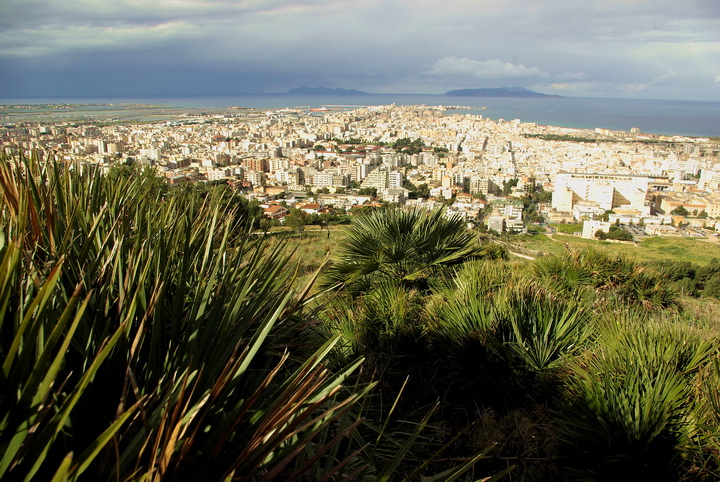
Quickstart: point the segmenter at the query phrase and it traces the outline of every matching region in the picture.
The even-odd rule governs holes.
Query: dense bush
[[[432,276],[420,292],[397,275],[364,283],[362,293],[352,290],[342,306],[332,303],[342,319],[341,330],[347,354],[362,355],[374,361],[373,369],[383,393],[396,394],[403,391],[411,399],[397,406],[399,416],[412,419],[418,408],[440,402],[430,423],[455,433],[469,430],[468,437],[451,448],[460,456],[477,443],[496,443],[480,466],[489,471],[503,470],[516,460],[515,478],[533,480],[570,477],[596,479],[638,477],[645,472],[664,479],[692,474],[712,474],[716,444],[710,441],[718,426],[710,403],[693,403],[693,391],[712,360],[711,342],[682,324],[679,298],[666,279],[651,268],[603,251],[587,249],[546,256],[527,264],[469,258]],[[380,253],[387,238],[375,237],[370,226],[359,220],[357,235],[375,238]],[[339,263],[350,258],[341,244]],[[381,223],[389,213],[378,213],[376,222]]]
[[[701,266],[685,261],[674,261],[670,260],[653,262],[647,264],[660,273],[663,278],[667,279],[676,290],[690,296],[699,296],[710,297],[720,299],[720,260],[713,258],[708,264]]]
[[[712,355],[712,345],[683,327],[665,324],[647,323],[639,326],[634,318],[625,318],[622,322],[606,325],[597,345],[571,364],[572,374],[568,379],[568,393],[561,407],[558,435],[565,463],[575,475],[602,480],[617,478],[626,480],[649,477],[655,480],[677,480],[682,462],[679,448],[693,433],[694,388],[701,367],[706,366]]]

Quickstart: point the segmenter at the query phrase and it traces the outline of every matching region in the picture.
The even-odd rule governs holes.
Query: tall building
[[[243,163],[248,170],[262,172],[269,172],[269,166],[268,159],[256,157],[251,157],[243,160]]]
[[[499,188],[492,180],[475,177],[470,179],[470,193],[473,194],[484,194],[482,195],[494,194],[498,192]]]
[[[643,176],[637,176],[610,174],[586,174],[560,173],[556,176],[552,202],[552,207],[559,211],[572,211],[574,205],[579,202],[594,203],[607,211],[617,207],[630,207],[641,211],[645,204],[650,178]]]
[[[375,188],[381,190],[388,188],[389,176],[389,171],[385,168],[380,168],[374,170],[368,174],[361,184],[361,188]]]
[[[403,183],[403,176],[401,172],[397,171],[390,171],[388,174],[388,188],[398,188],[402,187]]]

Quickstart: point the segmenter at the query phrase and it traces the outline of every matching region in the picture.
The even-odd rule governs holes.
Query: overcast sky
[[[373,93],[441,93],[453,89],[510,86],[522,86],[543,92],[570,96],[708,100],[720,101],[720,0],[252,0],[0,0],[0,97],[51,96],[118,96],[277,93],[302,85],[361,89]]]

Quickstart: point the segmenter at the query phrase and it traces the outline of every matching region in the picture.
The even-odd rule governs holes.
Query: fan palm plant
[[[592,333],[587,306],[575,301],[568,301],[534,284],[532,279],[515,276],[500,287],[481,291],[472,296],[466,283],[462,283],[455,299],[449,301],[431,331],[431,338],[442,350],[453,368],[447,371],[459,377],[464,385],[486,385],[486,389],[513,393],[526,391],[530,383],[540,379],[550,380],[553,372],[587,344]]]
[[[352,225],[346,229],[345,237],[338,248],[337,258],[328,271],[327,284],[342,283],[354,292],[368,291],[373,285],[384,279],[410,287],[427,288],[428,278],[448,268],[483,255],[483,247],[479,245],[473,233],[466,228],[464,220],[460,216],[449,215],[442,209],[432,211],[393,209],[375,212],[355,218]]]
[[[689,396],[699,369],[707,363],[712,350],[712,343],[700,339],[688,329],[672,324],[645,322],[641,324],[628,319],[618,320],[615,324],[607,325],[594,349],[572,364],[572,374],[568,379],[568,394],[560,413],[561,419],[558,434],[568,466],[576,475],[594,478],[651,476],[655,479],[666,479],[673,476],[678,463],[673,464],[673,455],[690,426],[689,417],[692,412],[693,398]]]
[[[560,294],[587,297],[587,292],[594,293],[601,301],[617,298],[626,304],[639,304],[648,309],[678,308],[677,294],[663,279],[651,270],[620,255],[614,255],[598,250],[587,248],[582,250],[570,249],[562,254],[540,258],[535,261],[533,267],[535,273],[545,286]]]

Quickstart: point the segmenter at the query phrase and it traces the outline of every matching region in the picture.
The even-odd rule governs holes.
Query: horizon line
[[[46,95],[12,96],[5,97],[0,94],[0,101],[31,99],[73,99],[122,98],[174,98],[197,97],[221,97],[244,96],[264,96],[315,97],[337,96],[341,97],[352,96],[441,96],[455,99],[472,98],[495,98],[536,99],[561,98],[584,99],[630,100],[653,101],[701,102],[720,103],[720,100],[698,99],[641,98],[635,97],[574,96],[554,94],[544,94],[548,97],[496,96],[448,96],[444,93],[374,93],[361,91],[361,95],[352,93],[344,94],[300,94],[288,92],[254,92],[232,93],[221,93],[149,94],[100,94],[72,95],[52,94]],[[342,89],[346,90],[358,90],[356,89]],[[454,89],[458,90],[469,90],[467,89]]]

